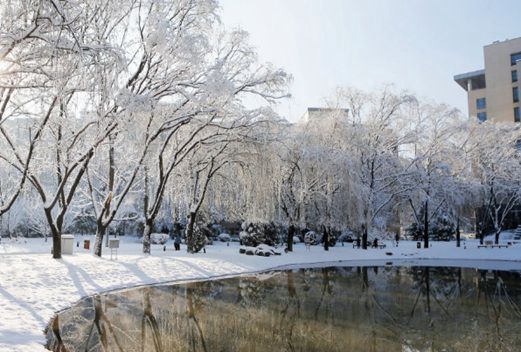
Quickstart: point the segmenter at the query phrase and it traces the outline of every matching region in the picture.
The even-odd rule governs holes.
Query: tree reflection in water
[[[167,286],[146,287],[91,297],[62,312],[52,321],[47,330],[48,349],[59,352],[92,351],[315,351],[428,351],[439,350],[462,351],[521,351],[521,339],[518,333],[521,329],[521,281],[519,272],[484,271],[457,268],[389,267],[337,267],[293,270],[269,273],[254,276]]]

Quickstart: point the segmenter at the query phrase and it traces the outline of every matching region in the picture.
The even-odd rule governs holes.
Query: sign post
[[[113,255],[114,257],[114,259],[117,260],[117,255],[119,247],[120,240],[118,239],[110,239],[109,242],[109,246],[111,253],[111,258],[109,259],[113,260]]]

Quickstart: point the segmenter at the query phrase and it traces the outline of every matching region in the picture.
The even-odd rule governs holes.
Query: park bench
[[[378,249],[382,249],[386,248],[386,244],[378,244],[377,247]],[[353,248],[359,248],[359,247],[356,242],[357,241],[353,242]],[[372,245],[371,246],[372,248],[376,248]]]
[[[505,247],[503,248],[507,248],[510,246],[507,244],[494,244],[494,242],[492,241],[486,240],[483,245],[478,245],[478,248],[500,248]]]
[[[371,248],[375,248],[382,249],[386,248],[386,244],[382,243],[378,243],[376,246],[373,244],[371,244]]]

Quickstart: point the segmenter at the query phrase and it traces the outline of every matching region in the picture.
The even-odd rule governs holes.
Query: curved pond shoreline
[[[429,267],[449,267],[482,270],[517,271],[521,271],[521,260],[501,260],[487,259],[479,261],[474,259],[457,259],[449,260],[443,259],[421,258],[407,259],[400,258],[392,260],[374,259],[359,260],[361,259],[352,260],[348,259],[335,261],[324,261],[305,263],[293,263],[246,272],[234,273],[204,277],[198,277],[183,279],[179,279],[140,284],[110,289],[104,291],[96,292],[91,295],[85,296],[74,302],[68,307],[63,308],[55,312],[57,314],[69,308],[80,301],[95,295],[100,295],[123,292],[129,290],[151,286],[162,286],[179,285],[196,282],[220,280],[241,277],[248,277],[280,271],[317,268],[334,267],[384,267],[389,266],[410,267],[414,266]]]
[[[129,250],[120,254],[118,261],[111,261],[105,257],[100,259],[86,253],[79,253],[72,256],[66,256],[61,260],[52,260],[48,254],[37,253],[0,255],[0,313],[4,319],[0,321],[0,351],[44,351],[45,338],[42,332],[55,313],[71,306],[82,298],[97,294],[149,285],[164,285],[194,281],[222,279],[242,275],[253,275],[269,271],[318,266],[365,266],[384,265],[390,262],[394,265],[455,266],[485,269],[512,270],[521,270],[521,248],[498,249],[477,249],[468,244],[466,250],[455,248],[454,243],[440,243],[427,250],[417,250],[414,243],[403,242],[399,248],[388,248],[395,254],[391,257],[385,256],[385,250],[356,250],[349,245],[333,247],[329,252],[315,246],[310,252],[297,245],[293,253],[276,257],[252,257],[238,254],[238,246],[227,246],[219,244],[208,248],[205,255],[189,255],[183,252],[161,251],[157,249],[148,257],[139,254],[140,246],[136,244],[129,245]]]
[[[521,346],[516,330],[521,326],[516,312],[507,312],[510,305],[520,301],[521,271],[496,270],[492,271],[440,266],[440,261],[414,260],[387,265],[382,261],[364,261],[363,266],[351,261],[316,263],[312,265],[288,265],[280,269],[207,280],[195,280],[120,290],[88,298],[63,312],[53,321],[52,330],[47,336],[51,347],[62,346],[79,350],[102,343],[121,349],[122,335],[116,331],[136,331],[137,335],[122,343],[125,348],[140,346],[147,335],[147,343],[153,344],[147,329],[165,350],[185,350],[198,341],[197,335],[216,350],[241,350],[250,341],[258,341],[262,347],[269,338],[282,347],[287,343],[299,350],[323,351],[325,341],[315,335],[315,328],[338,337],[338,343],[329,340],[328,350],[335,351],[348,350],[368,340],[372,340],[376,351],[398,351],[403,344],[415,346],[420,350],[431,343],[438,347],[460,345],[455,350],[467,350],[461,346],[471,342],[481,350],[486,346],[493,347],[498,340],[491,337],[496,330],[488,327],[493,320],[487,305],[479,305],[479,299],[481,290],[497,293],[497,284],[504,288],[505,300],[494,295],[494,304],[500,304],[506,309],[500,324],[502,347]],[[426,301],[421,300],[420,305],[427,303],[428,311],[418,310],[411,324],[410,308],[414,313],[420,292],[426,295],[424,288],[433,295],[432,306]],[[288,319],[295,331],[295,335],[281,328],[280,322]],[[189,334],[192,315],[198,319],[196,334]],[[141,320],[150,315],[157,325],[143,327]],[[459,329],[468,318],[478,324]],[[219,338],[222,334],[235,337],[231,340]],[[247,324],[254,317],[259,320],[255,325]],[[323,302],[325,306],[317,319],[317,314]],[[377,330],[380,337],[373,342],[374,334]],[[287,309],[294,309],[296,313],[287,315]],[[371,309],[370,320],[367,315],[367,309]],[[98,332],[91,335],[95,325]],[[448,291],[455,293],[447,296]]]

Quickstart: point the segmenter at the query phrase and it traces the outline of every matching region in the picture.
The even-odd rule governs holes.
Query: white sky
[[[453,80],[453,75],[483,68],[483,46],[494,41],[521,36],[521,0],[243,0],[221,0],[223,22],[229,29],[239,27],[251,33],[250,42],[257,48],[260,60],[270,62],[285,69],[295,77],[291,88],[292,98],[280,105],[279,112],[291,121],[299,118],[308,106],[323,106],[325,98],[332,95],[337,86],[351,86],[367,90],[377,89],[388,83],[394,83],[399,89],[406,89],[421,96],[450,104],[467,113],[465,92]]]

